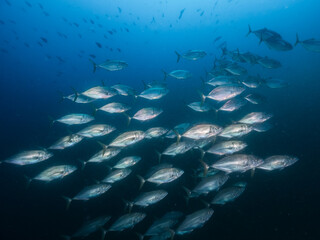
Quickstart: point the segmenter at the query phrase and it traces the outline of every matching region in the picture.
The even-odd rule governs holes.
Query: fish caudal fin
[[[108,146],[99,141],[96,142],[103,148],[103,155],[104,155],[108,147]]]
[[[248,36],[252,33],[251,27],[248,23],[248,33],[245,35]]]
[[[89,60],[93,65],[93,73],[95,73],[97,66],[97,65],[93,60],[89,59]]]
[[[209,167],[202,159],[199,159],[199,160],[202,165],[204,170],[203,175],[206,176],[208,171]]]
[[[168,74],[168,73],[163,70],[162,71],[164,74],[164,81],[166,81]]]
[[[67,196],[62,196],[62,197],[66,202],[66,210],[68,210],[72,201],[72,198],[66,197]]]
[[[181,57],[181,56],[176,50],[175,53],[177,56],[177,62],[179,62]]]
[[[298,38],[298,33],[296,33],[296,41],[294,45],[295,47],[299,42],[300,44],[299,36]]]
[[[145,182],[145,180],[142,176],[138,175],[136,175],[140,182],[139,189],[140,190],[143,186]]]
[[[155,151],[157,155],[158,161],[160,164],[162,155],[159,151],[155,150],[157,151]]]
[[[201,98],[201,103],[203,104],[205,102],[206,96],[200,91],[198,91],[199,94]]]
[[[177,137],[177,143],[179,143],[181,139],[181,136],[174,128],[173,131],[176,135]]]
[[[123,114],[127,119],[127,126],[129,126],[131,122],[132,118],[132,116],[131,118],[128,114],[124,113]]]

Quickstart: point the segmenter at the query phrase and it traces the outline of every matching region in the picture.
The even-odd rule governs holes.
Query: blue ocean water
[[[70,113],[83,113],[92,114],[94,108],[113,101],[119,101],[131,105],[130,116],[143,107],[159,107],[165,111],[155,119],[142,123],[133,120],[127,128],[125,116],[97,112],[95,122],[112,124],[118,130],[98,140],[108,143],[121,133],[128,130],[146,130],[151,127],[160,126],[171,129],[179,123],[213,122],[223,126],[231,124],[247,113],[254,111],[265,111],[273,114],[271,131],[263,133],[253,132],[244,138],[249,145],[245,152],[266,158],[272,155],[285,154],[297,156],[300,160],[292,166],[280,171],[265,172],[257,170],[252,178],[249,173],[235,174],[234,178],[248,181],[247,189],[239,199],[223,206],[213,206],[214,214],[204,226],[190,234],[174,237],[180,239],[319,239],[318,220],[320,213],[318,201],[319,194],[319,148],[320,70],[320,53],[308,51],[300,44],[285,52],[270,49],[252,34],[246,37],[249,24],[253,30],[267,28],[275,31],[294,46],[297,32],[301,40],[313,38],[320,39],[319,18],[320,2],[315,0],[250,0],[156,1],[138,0],[96,1],[72,0],[43,1],[37,0],[0,0],[0,62],[1,116],[0,120],[1,140],[0,161],[4,160],[21,151],[48,147],[59,138],[80,130],[82,126],[67,127],[61,124],[51,124],[50,117],[55,119]],[[135,175],[143,175],[158,162],[156,151],[162,152],[168,145],[168,140],[161,139],[136,144],[119,156],[138,155],[144,160],[132,169],[136,172],[118,183],[102,196],[84,203],[74,201],[67,212],[62,196],[73,196],[85,186],[93,184],[104,177],[108,171],[107,164],[103,164],[98,167],[90,166],[60,181],[45,184],[33,181],[26,190],[26,176],[33,177],[51,165],[70,163],[78,166],[102,148],[94,140],[86,140],[69,149],[54,152],[54,158],[39,164],[19,167],[4,163],[0,165],[1,209],[0,239],[60,239],[60,235],[72,235],[85,220],[104,215],[113,216],[106,228],[120,216],[125,213],[123,199],[133,199],[138,193],[139,183]],[[254,91],[265,96],[267,101],[260,105],[248,105],[233,113],[201,113],[192,111],[185,105],[200,100],[198,90],[203,91],[201,77],[206,79],[206,72],[213,67],[215,58],[221,58],[222,52],[220,46],[224,42],[228,50],[247,51],[281,61],[282,67],[275,69],[266,69],[258,65],[242,64],[250,74],[283,79],[289,83],[287,88],[272,89],[261,86]],[[164,200],[145,209],[136,208],[146,213],[147,217],[132,230],[119,233],[107,233],[106,239],[138,239],[136,232],[143,233],[154,221],[168,211],[177,210],[189,214],[204,207],[203,202],[192,199],[187,206],[182,186],[193,187],[197,181],[191,176],[198,165],[199,152],[193,150],[183,155],[162,160],[185,170],[183,177],[164,187],[170,193]],[[193,75],[190,79],[180,80],[168,77],[166,81],[170,93],[158,101],[150,101],[140,98],[117,96],[109,100],[90,104],[78,104],[67,100],[61,101],[61,95],[73,94],[73,88],[80,92],[101,84],[108,86],[120,83],[130,86],[139,93],[144,90],[143,82],[162,81],[164,77],[162,70],[169,72],[177,69],[188,69]],[[99,64],[110,58],[128,62],[128,67],[120,71],[110,72],[101,68],[94,72],[90,59]],[[203,49],[208,55],[196,61],[181,60],[177,63],[176,51],[182,53],[193,49]],[[96,232],[86,239],[99,239],[100,233]],[[146,184],[144,191],[153,190],[155,186]]]

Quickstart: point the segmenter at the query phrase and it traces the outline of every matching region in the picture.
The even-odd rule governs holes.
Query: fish
[[[307,50],[314,52],[320,52],[320,40],[315,39],[313,38],[302,41],[299,40],[299,38],[298,34],[296,34],[296,38],[295,47],[298,44],[300,44]]]
[[[168,94],[169,90],[165,88],[152,87],[145,90],[140,94],[137,96],[150,100],[156,100],[160,99],[166,95]]]
[[[180,124],[174,127],[173,129],[181,135],[192,125],[189,123],[183,123],[181,124]],[[173,138],[177,137],[176,133],[172,130],[171,130],[166,134],[166,138]]]
[[[84,137],[77,134],[73,134],[66,136],[60,139],[48,148],[50,149],[59,150],[63,150],[63,149],[71,147],[82,141]]]
[[[285,155],[274,155],[276,156],[272,156],[265,159],[263,164],[257,167],[257,168],[269,171],[280,169],[279,170],[285,169],[284,168],[292,165],[298,161],[299,160],[297,157]]]
[[[93,198],[99,197],[100,196],[106,192],[111,188],[111,186],[110,184],[100,183],[98,184],[90,185],[86,187],[85,187],[77,194],[71,199],[68,199],[67,205],[67,209],[72,201],[76,200],[83,201],[87,201]]]
[[[112,218],[109,216],[100,216],[102,217],[98,217],[85,222],[80,229],[77,230],[72,236],[72,238],[83,238],[88,236],[92,233],[98,231],[98,230],[103,228],[103,226]]]
[[[235,76],[225,75],[218,75],[213,77],[205,83],[214,87],[216,87],[224,85],[230,85],[240,83],[239,79]]]
[[[232,124],[223,129],[219,136],[227,138],[240,137],[245,135],[249,133],[253,130],[253,127],[249,125],[245,124]]]
[[[23,166],[37,163],[42,162],[52,157],[54,155],[53,154],[46,150],[31,150],[27,151],[24,151],[14,155],[3,161],[6,163]]]
[[[129,157],[125,157],[118,161],[113,167],[114,168],[118,169],[122,169],[127,168],[133,166],[138,163],[141,159],[141,157],[139,156],[127,156]]]
[[[201,195],[206,195],[213,191],[217,190],[218,189],[226,183],[230,176],[223,172],[219,172],[219,173],[212,175],[214,176],[209,176],[202,179],[196,186],[192,191],[188,192],[188,197],[197,197]]]
[[[227,155],[235,153],[240,151],[247,147],[247,145],[245,142],[233,140],[231,141],[223,141],[214,145],[209,149],[206,152],[217,155]]]
[[[260,57],[256,55],[249,52],[241,53],[241,55],[238,51],[239,56],[243,62],[247,63],[252,64],[252,65],[257,64],[258,59],[260,59]]]
[[[88,89],[80,94],[90,98],[95,99],[108,99],[116,95],[117,95],[117,91],[116,91],[112,88],[107,87],[103,86],[99,86]]]
[[[132,118],[133,119],[140,121],[143,121],[150,120],[160,115],[163,111],[162,109],[151,107],[146,107],[148,108],[143,108],[136,112]],[[129,116],[129,123],[131,119]]]
[[[177,179],[183,175],[184,171],[180,169],[171,167],[169,168],[162,168],[153,173],[152,175],[145,179],[138,175],[136,176],[139,178],[140,182],[140,188],[143,186],[146,181],[149,182],[154,183],[158,185],[169,183]]]
[[[103,144],[103,149],[97,153],[92,156],[86,163],[100,163],[106,161],[108,161],[119,154],[121,151],[121,149],[119,148],[108,147],[104,145]]]
[[[224,103],[217,111],[223,111],[232,112],[239,109],[244,106],[246,105],[247,101],[245,99],[237,97],[233,98]]]
[[[68,125],[76,125],[85,124],[90,122],[94,120],[94,117],[87,114],[69,114],[67,115],[66,115],[53,121],[53,123],[55,122],[59,122]]]
[[[96,44],[98,48],[102,48],[102,45],[98,42],[96,42]]]
[[[211,202],[211,204],[214,204],[223,205],[229,202],[233,201],[240,196],[244,192],[245,188],[245,185],[244,187],[240,186],[230,186],[232,187],[228,187],[221,190],[215,195]]]
[[[109,145],[109,146],[114,147],[118,147],[120,148],[129,146],[138,142],[144,139],[145,137],[145,133],[142,131],[129,131],[120,135],[112,141]]]
[[[123,169],[118,169],[113,171],[105,177],[102,181],[102,182],[109,183],[111,184],[121,180],[127,177],[132,171],[131,169],[125,168],[121,168]]]
[[[253,155],[241,154],[234,154],[225,157],[217,161],[213,164],[212,163],[211,167],[227,173],[238,172],[244,173],[245,172],[249,170],[254,169],[258,167],[263,164],[263,160],[260,158]]]
[[[112,102],[114,103],[109,103],[103,106],[98,109],[99,110],[109,113],[113,114],[114,113],[123,113],[131,109],[131,107],[125,104],[116,102]]]
[[[266,121],[272,117],[273,115],[268,113],[260,112],[253,112],[246,115],[241,119],[237,122],[241,123],[246,124],[252,125],[250,124],[262,123]]]
[[[185,70],[175,70],[168,73],[164,71],[163,70],[164,76],[164,80],[166,80],[167,76],[171,76],[172,77],[180,80],[184,80],[192,77],[192,75],[189,71]]]
[[[201,50],[190,50],[182,54],[179,54],[176,50],[175,53],[177,56],[177,62],[179,62],[181,57],[188,60],[192,60],[193,61],[198,60],[206,56],[207,55],[205,51]]]
[[[61,101],[64,99],[67,99],[73,102],[83,104],[90,103],[96,100],[96,99],[91,98],[83,95],[81,94],[76,93],[66,96],[62,96],[62,100]]]
[[[97,68],[97,67],[102,68],[109,71],[115,71],[122,70],[128,67],[128,65],[125,61],[117,60],[107,60],[104,62],[100,64],[96,64],[93,60],[89,59],[93,65],[93,72],[95,72]]]
[[[117,90],[118,94],[123,96],[127,96],[132,95],[130,96],[135,96],[135,90],[132,88],[126,85],[119,84],[115,85],[114,85],[110,87],[116,90]]]
[[[257,38],[259,38],[260,42],[268,40],[271,38],[278,39],[282,39],[281,35],[278,33],[274,31],[270,30],[266,28],[261,29],[253,31],[251,29],[250,25],[248,25],[249,30],[246,36],[248,36],[252,33],[256,35]]]
[[[178,17],[179,21],[182,17],[185,10],[185,8],[181,10],[179,15],[179,19]]]
[[[205,99],[208,98],[218,101],[223,101],[228,100],[235,97],[239,95],[246,90],[245,89],[245,88],[241,86],[237,85],[222,85],[224,86],[219,86],[215,88],[206,96],[205,97],[202,93],[201,95],[203,103]]]
[[[206,209],[199,210],[193,213],[186,216],[184,220],[178,227],[175,231],[176,234],[179,235],[183,235],[191,232],[198,228],[200,228],[210,219],[213,214],[214,211],[213,210],[209,208],[204,208]]]
[[[122,231],[129,228],[133,228],[134,226],[143,220],[146,216],[146,214],[145,213],[135,212],[133,213],[129,213],[122,216],[115,221],[108,230],[109,231]]]
[[[145,133],[145,138],[148,139],[156,138],[160,137],[164,135],[168,132],[168,129],[161,127],[155,127],[148,129]]]
[[[160,201],[165,198],[168,194],[169,193],[163,190],[155,190],[153,191],[145,192],[140,194],[135,198],[133,202],[130,202],[128,203],[131,209],[134,205],[142,207],[147,207],[156,203]]]
[[[242,84],[249,88],[258,88],[260,85],[262,81],[260,77],[258,76],[247,76],[243,81],[242,79]]]
[[[253,125],[253,130],[257,132],[265,132],[271,129],[274,126],[271,123],[267,122],[261,122],[263,123],[258,123]]]
[[[271,69],[280,68],[282,66],[280,62],[276,60],[266,57],[262,57],[264,58],[259,58],[257,61],[257,63],[266,68]]]
[[[192,127],[188,130],[182,135],[179,135],[177,132],[178,136],[178,142],[181,137],[181,136],[187,138],[197,140],[206,138],[205,139],[215,136],[217,136],[222,130],[222,128],[220,126],[212,124],[199,124]]]
[[[264,42],[270,50],[284,51],[289,51],[293,49],[293,46],[288,42],[282,39],[274,38],[270,38],[266,40],[264,40]]]
[[[60,179],[60,180],[66,176],[70,175],[72,173],[77,170],[77,167],[72,165],[57,165],[48,168],[40,173],[31,180],[36,180],[46,182],[51,182],[51,181]]]
[[[78,132],[77,131],[77,135],[88,138],[91,138],[104,136],[116,130],[116,128],[110,125],[104,124],[97,124],[86,127]]]
[[[233,75],[237,76],[244,75],[247,73],[247,70],[243,67],[235,63],[228,65],[225,67],[224,68],[225,70]]]
[[[161,155],[174,156],[185,153],[197,145],[195,143],[194,141],[180,141],[172,144],[163,151]]]
[[[243,98],[245,99],[249,102],[253,104],[260,104],[266,101],[265,97],[259,94],[249,94]]]
[[[203,102],[205,103],[199,102],[194,102],[187,105],[187,106],[193,110],[199,112],[207,112],[211,110],[214,110],[214,108],[209,105],[210,104]]]

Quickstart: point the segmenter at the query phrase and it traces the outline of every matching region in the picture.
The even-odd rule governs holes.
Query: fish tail
[[[186,202],[186,206],[187,204],[188,206],[190,197],[191,193],[191,190],[190,190],[187,188],[183,186],[182,187],[185,192],[186,192],[187,196],[184,197]]]
[[[76,90],[75,88],[71,87],[71,88],[73,91],[75,95],[75,97],[73,101],[74,103],[76,101],[79,95],[79,94]]]
[[[252,32],[251,27],[248,23],[248,34],[247,32],[246,37],[250,35]]]
[[[206,97],[202,92],[198,91],[199,94],[201,98],[201,103],[203,104],[205,101]]]
[[[163,70],[162,71],[164,74],[164,81],[166,81],[168,74],[168,73]]]
[[[145,180],[142,176],[138,175],[136,175],[140,182],[139,191],[141,189],[145,182]]]
[[[169,231],[171,235],[170,240],[173,240],[175,235],[175,231],[169,228],[169,229],[166,230]]]
[[[125,210],[124,208],[125,212],[128,208],[128,212],[131,213],[132,208],[134,204],[133,203],[133,202],[128,201],[124,199],[123,200],[125,204]]]
[[[181,56],[176,50],[175,53],[177,56],[177,64],[180,60]]]
[[[95,73],[97,66],[97,65],[93,60],[89,59],[89,60],[93,65],[93,73]]]
[[[204,204],[206,208],[209,208],[210,207],[210,203],[209,203],[206,201],[202,199],[200,201]]]
[[[108,146],[99,141],[96,142],[103,148],[103,155],[104,155],[108,147]]]
[[[199,159],[199,160],[203,167],[204,171],[203,173],[205,177],[206,176],[208,171],[209,167],[202,159]]]
[[[80,165],[80,170],[82,171],[85,167],[87,163],[88,162],[78,159],[78,161]]]
[[[48,118],[50,122],[50,127],[52,127],[55,122],[54,118],[49,115],[48,114]]]
[[[132,119],[133,118],[128,115],[129,114],[123,113],[124,115],[127,119],[127,126],[129,126],[131,122]]]
[[[26,190],[29,188],[31,181],[32,183],[32,178],[29,177],[25,175],[24,176],[26,180],[26,184],[25,188]]]
[[[162,155],[159,151],[155,150],[157,151],[155,151],[157,155],[158,161],[160,163]]]
[[[67,196],[62,196],[62,197],[66,202],[66,210],[68,210],[72,201],[72,198],[66,197]]]
[[[176,135],[177,137],[177,143],[179,143],[181,139],[181,136],[174,128],[173,131]]]
[[[57,91],[60,96],[60,98],[58,102],[58,103],[62,103],[64,101],[65,97],[61,91],[59,90]]]
[[[297,32],[296,34],[296,41],[294,45],[295,46],[299,43],[300,43],[299,37]]]

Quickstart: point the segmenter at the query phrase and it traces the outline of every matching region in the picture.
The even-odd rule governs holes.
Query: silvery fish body
[[[258,167],[259,169],[263,169],[269,171],[280,169],[280,170],[284,168],[292,165],[298,161],[298,159],[299,158],[286,155],[274,155],[276,156],[272,156],[265,159],[263,164]]]
[[[155,100],[160,99],[166,95],[168,94],[169,90],[165,88],[151,87],[153,88],[149,88],[143,91],[139,96],[140,97],[150,100]]]
[[[148,129],[145,133],[145,137],[146,139],[157,138],[161,136],[162,136],[168,132],[168,129],[161,127],[156,127]]]
[[[168,192],[167,192],[163,190],[157,190],[153,191],[142,193],[136,198],[135,199],[133,203],[135,205],[143,207],[147,207],[160,201],[167,196]]]
[[[222,85],[224,86],[219,86],[215,88],[209,93],[207,97],[214,100],[219,101],[223,101],[228,100],[237,96],[241,94],[245,89],[244,87],[237,85]]]
[[[196,195],[194,196],[202,195],[206,195],[211,192],[220,188],[229,178],[230,177],[226,174],[222,172],[216,174],[215,175],[203,178],[192,191],[191,195]]]
[[[131,107],[125,104],[116,102],[112,102],[114,103],[109,103],[105,105],[100,108],[99,109],[99,110],[109,113],[123,113],[131,109]]]
[[[173,166],[172,164],[166,163],[162,163],[160,164],[159,164],[150,168],[145,177],[145,178],[149,178],[150,177],[155,173],[161,170],[162,169],[168,168],[172,168]]]
[[[244,192],[245,188],[246,187],[233,186],[232,187],[228,187],[221,190],[217,193],[211,202],[211,204],[216,204],[223,205],[228,202],[235,200],[237,198]]]
[[[99,137],[104,136],[116,130],[116,128],[112,126],[105,124],[96,124],[87,127],[79,131],[77,134],[78,135],[89,138]]]
[[[208,208],[207,208],[195,212],[189,215],[187,215],[183,222],[179,225],[175,232],[177,233],[175,234],[181,235],[189,233],[196,229],[201,227],[210,219],[213,214],[214,211],[212,209]]]
[[[179,141],[181,142],[176,142],[172,144],[167,148],[166,148],[162,154],[162,155],[175,156],[179,154],[181,154],[185,153],[191,149],[195,146],[195,142],[193,141]]]
[[[26,165],[38,163],[46,160],[52,157],[54,155],[53,154],[45,150],[32,150],[28,151],[24,151],[17,154],[5,160],[4,161],[4,162],[16,165]]]
[[[185,70],[173,70],[175,71],[171,71],[168,75],[172,77],[177,79],[182,80],[189,78],[193,77],[192,76],[192,75],[189,71]]]
[[[108,231],[122,231],[129,228],[133,228],[134,226],[143,220],[146,216],[146,214],[144,213],[134,212],[136,213],[129,213],[122,216],[115,221],[109,229]]]
[[[112,148],[107,148],[100,151],[91,157],[88,161],[88,162],[95,163],[99,163],[110,160],[112,158],[119,154],[121,150],[120,148],[114,148],[110,147]]]
[[[89,186],[86,187],[77,194],[73,199],[74,200],[80,200],[85,201],[99,196],[103,194],[108,191],[111,187],[111,185],[102,183],[103,184],[97,184]]]
[[[263,164],[263,160],[253,155],[239,154],[235,154],[233,155],[227,156],[219,160],[210,166],[212,167],[219,170],[223,171],[227,173],[236,172],[244,172],[248,170],[256,168]]]
[[[218,135],[222,130],[222,128],[216,125],[212,124],[199,124],[194,126],[185,132],[182,136],[188,138],[196,140],[213,137],[214,136]]]
[[[189,123],[183,123],[181,124],[180,124],[174,127],[174,130],[180,134],[181,135],[192,125]],[[170,130],[166,135],[167,138],[173,138],[177,137],[177,136],[173,130]]]
[[[262,80],[261,79],[259,76],[247,76],[243,81],[242,79],[242,84],[249,88],[257,88],[259,87]]]
[[[77,167],[72,165],[59,165],[51,167],[50,167],[45,170],[39,174],[35,177],[32,179],[46,182],[49,182],[57,179],[61,179],[77,170]]]
[[[140,121],[144,121],[152,119],[156,117],[162,113],[163,111],[164,110],[152,107],[147,107],[149,108],[143,108],[141,109],[137,112],[135,114],[132,118]]]
[[[225,103],[219,108],[219,111],[224,111],[231,112],[239,109],[245,105],[246,105],[247,101],[246,100],[242,98],[236,98],[238,97],[234,98],[233,98],[229,100]]]
[[[177,51],[176,54],[178,55],[178,59],[177,62],[179,61],[180,57],[180,56],[188,60],[193,60],[193,61],[197,60],[206,56],[206,52],[202,50],[190,50],[182,54],[179,54]]]
[[[108,60],[98,65],[97,66],[101,68],[105,69],[109,71],[116,71],[121,70],[127,67],[128,67],[128,65],[125,61],[117,60]]]
[[[73,125],[84,124],[90,122],[94,120],[94,117],[91,116],[87,114],[68,114],[56,120],[55,121],[69,125]]]
[[[243,117],[239,122],[245,124],[251,124],[262,123],[266,121],[272,117],[274,115],[262,112],[252,112]]]
[[[111,86],[111,88],[115,89],[118,93],[118,94],[123,96],[127,96],[131,95],[131,96],[135,95],[135,90],[131,87],[126,85],[119,84]]]
[[[272,69],[281,67],[282,66],[280,62],[276,60],[266,57],[264,57],[257,60],[257,62],[262,66],[266,68]]]
[[[155,221],[148,229],[144,235],[145,236],[155,236],[160,235],[164,232],[169,229],[172,229],[173,226],[178,223],[179,218],[180,218],[184,215],[182,214],[184,213],[172,211],[174,212],[169,212],[163,216],[163,217],[158,220]],[[168,234],[169,238],[171,237],[171,234]],[[166,239],[168,238],[164,238],[162,239]]]
[[[270,38],[264,41],[264,42],[270,50],[271,49],[279,51],[288,51],[293,49],[293,46],[288,42],[282,39],[276,38]]]
[[[131,156],[123,158],[122,159],[117,162],[117,164],[112,168],[120,169],[127,168],[133,166],[141,160],[141,157],[137,156]]]
[[[297,40],[295,45],[297,45],[299,43],[306,49],[313,52],[320,52],[320,40],[314,39],[315,38],[305,40],[303,41],[299,41],[298,37],[297,35]]]
[[[219,136],[227,138],[240,137],[245,135],[249,133],[253,130],[252,126],[245,124],[232,124],[222,130],[222,131],[219,135]]]
[[[247,101],[253,104],[260,104],[264,102],[265,101],[265,97],[262,96],[258,94],[248,94],[248,95],[244,97]]]
[[[220,76],[215,76],[208,81],[207,80],[207,84],[212,85],[210,86],[216,87],[226,85],[230,85],[234,84],[239,83],[239,81],[235,76],[225,75],[218,75]]]
[[[49,149],[62,150],[69,147],[73,146],[80,142],[84,137],[77,134],[71,134],[71,135],[64,137],[60,139],[51,146],[50,145]]]
[[[92,233],[97,231],[103,227],[111,218],[110,216],[102,216],[88,221],[84,223],[82,227],[72,235],[73,238],[86,237],[90,235]]]
[[[243,75],[247,73],[247,70],[243,67],[237,64],[233,63],[234,64],[231,64],[225,67],[224,69],[228,72],[236,76],[238,76]]]
[[[265,132],[271,129],[274,126],[271,123],[267,122],[261,122],[263,123],[258,123],[253,125],[253,127],[254,131],[259,132]]]
[[[162,168],[151,175],[147,180],[149,182],[155,183],[158,184],[168,183],[173,181],[180,177],[184,172],[183,170],[176,168]]]
[[[114,147],[126,147],[133,144],[138,142],[144,139],[145,135],[144,132],[140,131],[129,131],[120,135],[114,140],[113,140],[109,146]]]
[[[207,112],[213,109],[209,104],[204,102],[205,103],[198,102],[194,102],[187,105],[187,106],[191,108],[193,110],[199,112]]]
[[[247,144],[241,141],[237,141],[233,140],[234,141],[224,141],[214,145],[206,152],[218,155],[223,155],[232,154],[239,151],[243,150],[246,146],[247,148]]]
[[[83,95],[81,94],[70,94],[72,95],[64,96],[63,99],[69,99],[71,101],[82,104],[90,103],[96,100],[96,99],[91,98]]]
[[[113,171],[105,177],[102,181],[102,182],[109,183],[114,183],[123,179],[127,177],[132,171],[133,170],[126,168],[122,168],[124,169],[118,169]]]
[[[94,99],[107,99],[112,97],[116,95],[117,95],[117,91],[109,87],[103,86],[99,86],[88,89],[84,92],[81,93],[81,95]]]

